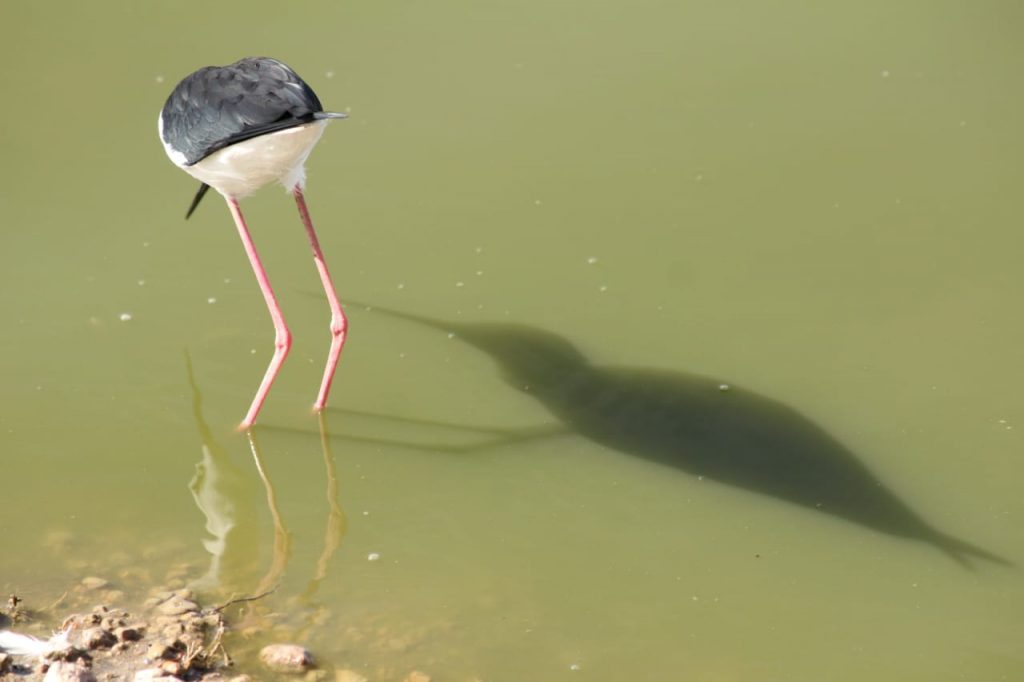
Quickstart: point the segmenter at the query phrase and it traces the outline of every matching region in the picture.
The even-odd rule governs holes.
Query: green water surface
[[[213,601],[278,586],[263,604],[278,629],[255,637],[301,640],[329,672],[349,667],[377,682],[422,669],[439,682],[552,680],[875,681],[1017,680],[1024,674],[1022,377],[1024,338],[1021,215],[1024,11],[1011,2],[464,2],[65,3],[4,2],[0,7],[0,413],[0,589],[46,604],[83,576],[97,572],[116,583],[122,566],[163,578],[170,566]],[[711,480],[579,433],[558,414],[504,380],[494,356],[441,329],[396,318],[376,306],[458,323],[513,323],[569,341],[592,365],[695,374],[789,405],[820,426],[931,526],[1002,556],[1015,567],[977,559],[966,568],[932,545]],[[290,64],[314,87],[326,107],[351,116],[330,126],[308,164],[307,196],[340,296],[349,303],[351,333],[322,425],[310,411],[329,341],[327,309],[293,202],[270,187],[242,204],[296,340],[251,441],[236,430],[272,352],[272,327],[224,203],[211,194],[188,223],[182,219],[196,184],[167,160],[156,137],[156,115],[175,82],[199,66],[229,63],[245,55],[272,55]],[[643,404],[614,392],[599,413],[645,440]]]

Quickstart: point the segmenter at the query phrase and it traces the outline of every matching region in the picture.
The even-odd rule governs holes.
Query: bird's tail
[[[188,220],[210,188],[209,184],[202,183],[193,200],[186,214],[185,219]]]

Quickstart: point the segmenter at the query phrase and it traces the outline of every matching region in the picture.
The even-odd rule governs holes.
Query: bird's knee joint
[[[292,334],[286,329],[282,331],[278,331],[275,336],[275,348],[279,351],[287,352],[291,347],[292,343]]]

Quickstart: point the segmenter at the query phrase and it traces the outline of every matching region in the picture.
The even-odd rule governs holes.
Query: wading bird
[[[332,312],[330,327],[332,338],[328,359],[314,409],[323,410],[346,336],[347,322],[332,283],[304,198],[305,162],[330,119],[346,118],[346,114],[325,112],[315,93],[291,68],[274,59],[251,56],[224,67],[203,67],[183,79],[170,94],[158,118],[159,136],[171,161],[202,183],[186,215],[187,220],[211,186],[225,198],[264,297],[275,328],[275,350],[264,377],[240,427],[247,428],[254,423],[291,346],[291,336],[240,209],[238,201],[273,181],[279,181],[294,197],[312,247],[314,260]]]

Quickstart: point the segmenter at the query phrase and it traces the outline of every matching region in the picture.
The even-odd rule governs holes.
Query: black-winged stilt
[[[312,248],[315,262],[330,306],[332,340],[322,383],[313,408],[318,411],[324,408],[346,335],[347,321],[332,284],[304,198],[305,162],[330,119],[345,118],[346,114],[325,112],[313,90],[289,67],[273,58],[249,57],[227,66],[201,68],[183,79],[170,94],[158,118],[159,135],[167,154],[173,162],[202,183],[186,215],[187,220],[211,186],[225,197],[275,326],[275,352],[241,427],[252,426],[291,347],[291,336],[237,202],[275,179],[293,194]]]

